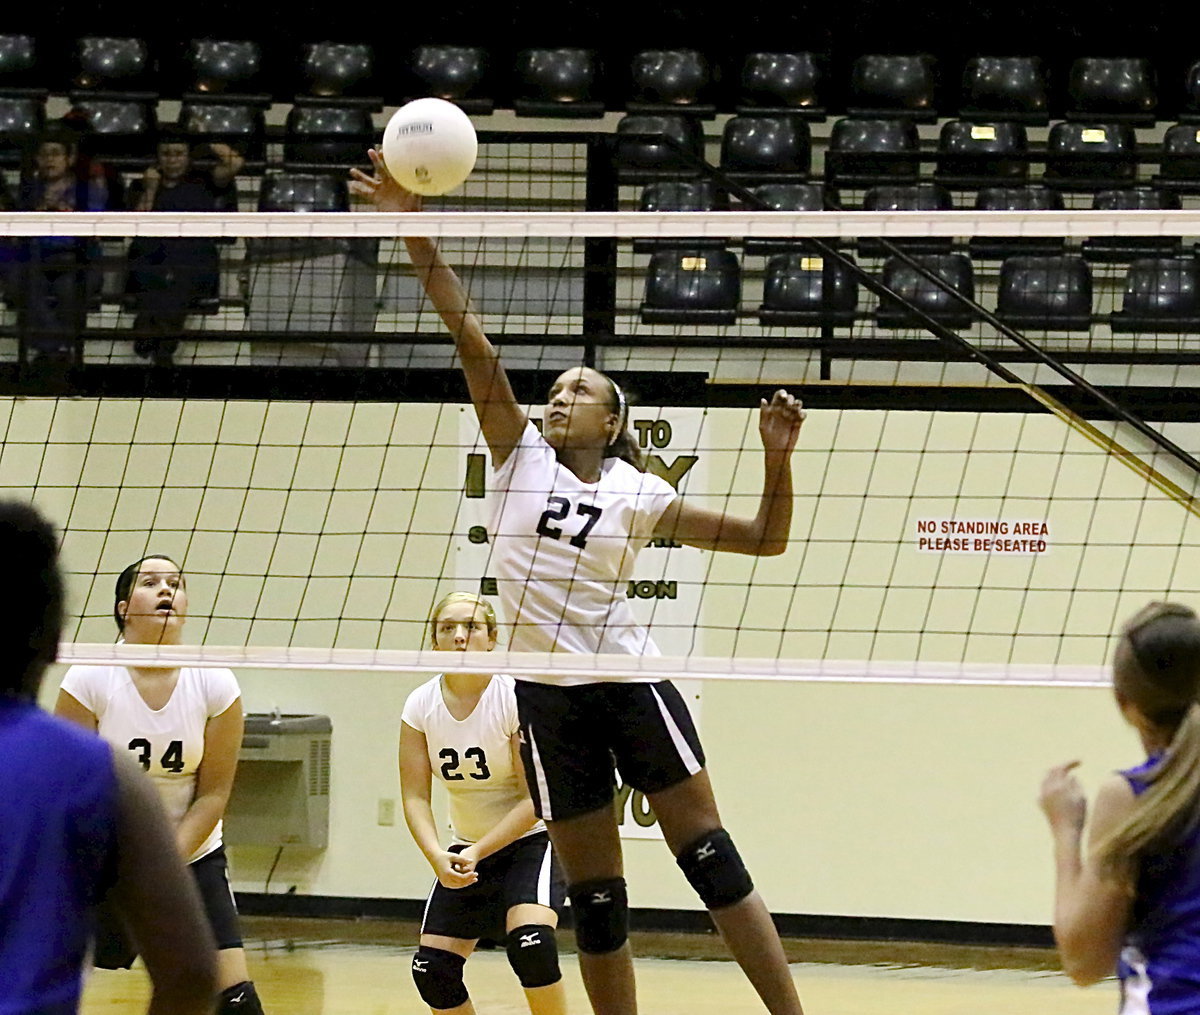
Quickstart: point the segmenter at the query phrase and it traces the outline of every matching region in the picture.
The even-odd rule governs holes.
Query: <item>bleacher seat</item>
[[[919,139],[916,125],[911,120],[842,118],[834,122],[825,161],[826,181],[835,187],[864,187],[891,182],[916,181],[919,169]]]
[[[1122,308],[1111,315],[1110,322],[1113,332],[1186,333],[1200,331],[1200,263],[1193,257],[1136,260],[1130,266],[1127,273]]]
[[[816,55],[811,52],[755,52],[748,54],[743,66],[737,112],[746,114],[765,113],[801,115],[807,118],[824,119],[825,111],[821,96],[821,69]]]
[[[1077,190],[1098,190],[1133,185],[1137,173],[1137,147],[1133,128],[1129,124],[1107,123],[1058,122],[1051,127],[1047,144],[1045,183],[1059,188]]]
[[[965,119],[986,122],[1013,120],[1030,123],[1045,123],[1048,119],[1048,90],[1045,70],[1040,58],[1035,56],[976,56],[967,60],[964,67],[958,116]]]
[[[1126,236],[1107,236],[1087,238],[1081,245],[1082,253],[1089,261],[1101,263],[1127,262],[1138,259],[1172,257],[1179,253],[1182,243],[1181,236],[1148,235],[1140,237]],[[1096,194],[1093,201],[1093,209],[1107,211],[1152,210],[1171,210],[1183,207],[1179,195],[1173,192],[1151,187],[1139,187],[1130,189],[1104,191]]]
[[[639,185],[668,178],[695,177],[698,172],[696,166],[677,150],[676,145],[697,158],[703,157],[704,143],[703,129],[696,117],[677,115],[627,115],[618,122],[615,158],[619,183]]]
[[[260,106],[224,103],[216,101],[189,101],[181,105],[179,126],[193,142],[218,142],[231,145],[245,158],[247,171],[261,170],[265,155],[265,115]]]
[[[204,95],[220,95],[233,102],[232,95],[243,98],[251,96],[269,103],[270,96],[258,94],[262,61],[259,43],[248,40],[226,40],[202,38],[190,40],[185,58],[188,81],[186,91]]]
[[[1063,210],[1065,200],[1060,192],[1043,187],[992,187],[981,189],[976,196],[975,209],[983,211],[1030,211]],[[973,260],[997,260],[1017,255],[1040,256],[1054,256],[1062,253],[1066,243],[1062,237],[1002,237],[972,236],[968,242],[968,251]]]
[[[1169,186],[1193,190],[1200,188],[1200,127],[1195,123],[1179,123],[1171,125],[1164,133],[1160,159],[1160,174],[1156,182]]]
[[[488,53],[482,47],[446,45],[421,45],[414,51],[411,63],[411,72],[417,84],[414,95],[439,97],[455,103],[468,113],[474,115],[489,115],[494,107],[494,97],[486,94],[488,71]]]
[[[157,97],[157,93],[149,89],[153,67],[150,60],[149,48],[145,40],[138,38],[122,38],[102,36],[88,36],[77,40],[75,55],[72,96],[81,91],[105,93],[105,97],[151,101]]]
[[[1027,181],[1029,166],[1025,156],[1028,148],[1026,127],[1022,124],[1009,121],[985,123],[951,119],[943,125],[940,131],[935,179],[944,186],[967,189],[1001,184],[1020,185]]]
[[[518,92],[514,99],[514,110],[517,116],[581,119],[602,117],[604,113],[604,103],[593,94],[598,82],[598,64],[594,51],[581,48],[536,48],[525,50],[518,54],[516,65]]]
[[[1191,64],[1185,76],[1184,93],[1184,102],[1180,114],[1180,121],[1187,123],[1195,123],[1200,122],[1200,59]]]
[[[935,62],[931,55],[910,55],[869,54],[858,57],[853,63],[847,109],[850,116],[862,118],[884,118],[897,117],[932,122],[938,117],[935,103],[936,89]]]
[[[272,173],[262,176],[259,193],[258,210],[268,212],[316,212],[345,211],[349,209],[349,195],[347,183],[343,177],[329,174]]]
[[[1068,119],[1100,120],[1111,122],[1128,122],[1153,125],[1158,100],[1154,70],[1150,60],[1145,58],[1114,58],[1082,57],[1074,61],[1070,71],[1068,88],[1069,100],[1067,115]]]
[[[28,97],[45,98],[53,82],[51,72],[39,61],[35,41],[32,36],[23,34],[0,34],[0,95],[11,97]]]
[[[768,261],[764,283],[763,302],[758,311],[759,322],[765,326],[852,326],[855,320],[859,296],[858,282],[849,269],[837,261],[809,254],[778,254]]]
[[[736,256],[728,250],[672,250],[657,251],[652,255],[646,276],[645,299],[640,308],[641,321],[650,324],[689,324],[727,325],[735,323],[740,299],[740,269]]]
[[[1079,256],[1038,257],[1020,256],[1006,259],[1001,268],[996,316],[1007,324],[1019,330],[1087,331],[1091,328],[1092,278],[1088,264]]]
[[[374,55],[370,45],[358,43],[351,44],[328,41],[305,44],[301,58],[301,80],[302,94],[323,99],[340,98],[367,98],[372,104],[380,102],[371,95],[373,83]]]
[[[826,188],[820,183],[769,183],[750,188],[764,210],[781,211],[823,211],[826,207]],[[745,239],[743,250],[746,256],[768,256],[783,253],[803,252],[808,249],[803,239],[757,237]]]
[[[157,124],[154,103],[141,101],[92,98],[85,93],[80,93],[75,97],[68,117],[83,127],[81,146],[89,155],[103,160],[114,166],[127,168],[139,166],[151,157],[156,142]]]
[[[646,185],[639,200],[639,210],[646,212],[659,212],[686,211],[706,212],[728,208],[728,199],[710,180],[671,180]],[[692,249],[724,248],[727,242],[721,238],[709,240],[683,237],[671,237],[659,239],[640,238],[633,241],[633,251],[642,253],[669,247],[684,247]]]
[[[943,187],[935,183],[910,185],[886,185],[869,188],[864,197],[862,209],[872,211],[900,211],[918,213],[934,213],[954,208],[950,193]],[[892,245],[909,253],[929,255],[950,253],[953,243],[953,237],[897,237],[890,240]],[[865,237],[859,239],[857,249],[861,257],[883,257],[888,253],[877,239]]]
[[[11,168],[19,166],[25,153],[31,150],[45,123],[45,102],[42,98],[31,96],[5,96],[0,93],[0,167]]]
[[[797,181],[808,177],[811,164],[811,135],[807,122],[794,116],[753,115],[736,115],[727,121],[722,135],[720,166],[725,173],[742,182]]]
[[[974,313],[948,292],[899,258],[890,258],[884,265],[882,282],[905,302],[901,303],[889,298],[882,298],[875,315],[879,327],[888,329],[917,328],[923,327],[906,308],[911,304],[944,326],[952,328],[968,328],[974,319]],[[954,253],[914,258],[918,264],[940,277],[953,289],[969,299],[974,300],[974,282],[971,262],[964,254]]]
[[[289,112],[286,120],[283,150],[285,168],[289,170],[346,172],[348,166],[367,164],[367,150],[375,140],[375,131],[370,110],[360,106],[334,106],[295,104]]]
[[[694,49],[642,50],[634,56],[631,64],[632,94],[625,106],[630,113],[686,113],[707,118],[715,115],[716,107],[706,98],[711,76],[707,60],[703,54]]]

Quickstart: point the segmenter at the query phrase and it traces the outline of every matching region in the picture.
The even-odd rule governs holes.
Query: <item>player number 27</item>
[[[548,524],[553,521],[561,521],[567,517],[571,510],[571,501],[566,497],[552,496],[548,500],[548,506],[541,516],[536,530],[539,535],[555,539],[561,538],[563,530]],[[579,532],[569,538],[569,543],[573,546],[582,549],[587,545],[587,537],[602,516],[602,509],[593,505],[580,503],[575,505],[575,513],[584,516],[586,520]]]
[[[169,772],[176,773],[182,772],[185,766],[183,754],[183,745],[181,740],[172,740],[163,754],[159,761],[160,766]],[[151,744],[146,738],[133,738],[128,744],[128,749],[137,752],[137,760],[144,770],[149,771],[151,764]]]

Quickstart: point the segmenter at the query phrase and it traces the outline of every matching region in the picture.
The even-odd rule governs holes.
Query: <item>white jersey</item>
[[[645,628],[636,621],[625,595],[639,551],[648,543],[661,516],[677,494],[668,482],[615,458],[605,460],[597,483],[585,483],[558,462],[554,451],[530,422],[517,446],[494,474],[494,498],[490,530],[493,541],[492,565],[506,621],[511,627],[510,645],[513,650],[658,655],[658,650]],[[556,683],[587,683],[588,677],[555,678]]]
[[[234,673],[226,669],[184,667],[179,670],[177,683],[166,705],[156,711],[147,706],[125,666],[74,666],[67,671],[61,687],[97,717],[99,734],[116,748],[129,751],[148,773],[157,788],[171,823],[178,825],[194,799],[197,771],[203,758],[205,729],[208,719],[223,714],[241,695]],[[222,845],[222,824],[219,820],[212,832],[194,853],[188,862],[199,859]]]
[[[415,689],[407,698],[402,714],[402,722],[425,735],[432,772],[448,789],[452,832],[455,843],[475,843],[527,796],[513,764],[511,741],[519,726],[513,679],[506,675],[494,675],[470,715],[461,721],[454,718],[444,702],[441,674]],[[525,835],[546,830],[539,820]]]

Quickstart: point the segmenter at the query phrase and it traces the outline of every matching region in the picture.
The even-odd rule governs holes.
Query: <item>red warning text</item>
[[[987,554],[1036,555],[1048,552],[1050,544],[1050,529],[1047,521],[1016,519],[976,519],[924,518],[915,522],[915,539],[918,552],[948,554]]]

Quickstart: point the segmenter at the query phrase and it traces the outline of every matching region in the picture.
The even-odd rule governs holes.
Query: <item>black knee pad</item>
[[[569,892],[578,949],[586,953],[601,954],[615,951],[622,947],[627,939],[628,927],[628,909],[626,883],[622,877],[584,882],[570,886]]]
[[[556,983],[561,979],[555,933],[554,928],[548,925],[537,925],[531,924],[516,928],[508,934],[506,948],[509,962],[523,987],[528,988],[544,987]]]
[[[420,946],[414,955],[412,963],[412,975],[420,995],[428,1006],[435,1009],[449,1009],[458,1007],[467,1001],[469,996],[463,978],[465,958],[446,950],[424,946]]]
[[[729,835],[724,829],[718,828],[697,839],[679,853],[677,863],[708,909],[719,909],[739,902],[753,891],[752,879]]]
[[[244,981],[234,986],[226,989],[219,995],[216,1015],[264,1015],[262,1006],[254,985],[251,981]]]

